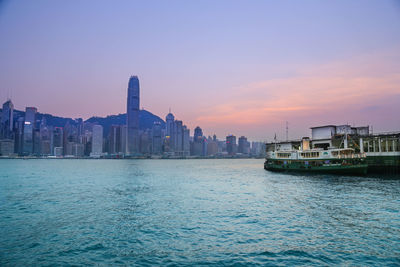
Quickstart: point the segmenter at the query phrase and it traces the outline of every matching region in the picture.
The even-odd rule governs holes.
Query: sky
[[[22,0],[8,1],[0,0],[0,99],[3,103],[10,95],[16,110],[35,105],[41,113],[77,118],[125,113],[128,80],[131,75],[137,75],[140,81],[141,107],[165,119],[169,109],[192,130],[199,125],[206,135],[216,134],[221,139],[230,134],[247,136],[251,140],[272,140],[276,132],[278,139],[285,140],[285,123],[289,124],[289,139],[310,135],[309,127],[330,124],[372,125],[374,132],[399,131],[400,125],[400,0],[306,1],[173,1],[92,1]]]

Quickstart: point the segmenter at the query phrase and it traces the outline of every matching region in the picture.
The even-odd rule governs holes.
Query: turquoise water
[[[263,170],[263,160],[238,159],[234,160],[0,160],[0,265],[164,265],[303,265],[307,266],[336,265],[386,265],[393,266],[400,265],[400,179],[373,177],[307,176],[272,173]]]

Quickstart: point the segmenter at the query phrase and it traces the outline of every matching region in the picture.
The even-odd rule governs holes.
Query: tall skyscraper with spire
[[[127,105],[127,154],[130,155],[139,153],[139,115],[140,93],[139,80],[137,76],[131,76],[129,80],[128,86]]]

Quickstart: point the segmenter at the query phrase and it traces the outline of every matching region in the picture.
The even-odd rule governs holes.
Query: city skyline
[[[36,107],[26,107],[24,114],[20,111],[14,113],[14,105],[10,99],[2,104],[0,127],[0,157],[84,158],[110,158],[114,159],[125,158],[193,158],[262,157],[264,153],[265,143],[261,142],[249,142],[245,136],[241,136],[237,145],[235,136],[230,135],[226,136],[226,141],[217,139],[216,135],[206,137],[198,125],[194,131],[194,136],[190,137],[190,129],[180,120],[176,120],[171,112],[167,114],[165,123],[158,117],[148,112],[151,125],[149,128],[149,121],[140,123],[138,106],[140,99],[139,80],[137,76],[130,76],[127,93],[127,112],[123,121],[111,115],[113,122],[99,121],[88,120],[54,117],[49,114],[40,114]],[[234,138],[234,142],[229,138]]]
[[[0,35],[8,37],[0,44],[2,60],[0,64],[0,99],[4,102],[10,89],[15,109],[23,110],[25,106],[36,106],[42,112],[60,116],[85,118],[123,113],[126,109],[126,78],[133,74],[139,75],[141,83],[141,107],[163,118],[169,108],[192,129],[200,125],[207,135],[223,136],[240,133],[253,140],[271,140],[276,132],[280,139],[285,139],[285,122],[289,121],[289,138],[297,138],[310,133],[309,127],[326,124],[372,125],[375,132],[400,129],[400,122],[395,116],[400,110],[400,5],[395,1],[361,1],[325,3],[311,1],[306,3],[264,2],[255,1],[250,4],[239,2],[220,2],[212,5],[180,2],[149,4],[141,2],[122,2],[118,5],[81,3],[77,4],[42,2],[6,2],[0,3]]]

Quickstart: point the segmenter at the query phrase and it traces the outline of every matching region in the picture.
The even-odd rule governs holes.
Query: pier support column
[[[363,138],[360,137],[359,141],[360,145],[359,144],[360,149],[360,153],[364,153]]]
[[[382,152],[381,145],[381,140],[382,139],[378,138],[378,144],[379,152]]]

